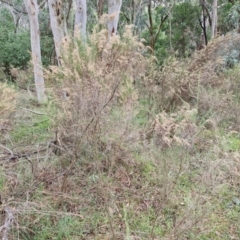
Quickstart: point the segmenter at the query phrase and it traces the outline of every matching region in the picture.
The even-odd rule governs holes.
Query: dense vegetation
[[[94,239],[98,240],[123,239],[129,240],[146,239],[198,240],[215,239],[240,239],[240,195],[239,191],[240,181],[240,108],[239,81],[240,67],[239,3],[235,1],[219,1],[217,36],[212,37],[210,27],[206,28],[208,38],[204,38],[201,14],[211,12],[212,1],[181,1],[174,4],[140,5],[140,1],[127,1],[123,3],[119,26],[119,34],[109,38],[107,30],[103,23],[105,18],[98,19],[99,10],[96,1],[88,1],[88,11],[87,40],[71,36],[65,37],[61,52],[61,66],[58,66],[46,7],[40,12],[41,46],[44,75],[48,100],[42,105],[37,101],[30,58],[30,36],[27,17],[20,1],[16,1],[14,7],[0,0],[0,67],[0,239],[55,239]],[[72,28],[73,14],[70,10],[67,25],[70,33]],[[21,22],[16,21],[21,14]]]

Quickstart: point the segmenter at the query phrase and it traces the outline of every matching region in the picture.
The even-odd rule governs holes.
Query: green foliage
[[[2,8],[0,12],[1,19],[0,24],[0,40],[1,44],[0,51],[0,67],[4,67],[6,73],[9,73],[9,69],[12,67],[18,67],[25,68],[30,59],[30,35],[28,30],[20,29],[17,33],[16,31],[14,22],[11,14],[6,8]]]
[[[235,136],[231,135],[229,136],[227,136],[224,142],[224,144],[223,144],[226,149],[226,150],[231,151],[239,151],[240,147],[240,141],[239,136]]]
[[[226,30],[229,31],[235,29],[240,29],[240,3],[238,2],[235,3],[235,4],[231,6],[227,5],[225,7],[226,11],[225,20],[224,22],[226,26]]]
[[[178,52],[176,56],[182,57],[186,57],[190,55],[196,48],[198,46],[201,32],[201,28],[199,24],[198,19],[200,15],[199,7],[191,2],[187,1],[180,4],[176,4],[173,9],[172,12],[172,43],[174,50]]]
[[[42,62],[43,66],[47,66],[51,64],[51,60],[53,56],[54,52],[54,43],[52,35],[42,34],[41,39],[41,43],[40,41],[41,46]]]
[[[157,57],[161,65],[167,57],[168,58],[172,51],[174,51],[177,57],[184,58],[190,56],[193,52],[198,46],[200,41],[201,29],[199,22],[199,19],[201,14],[199,6],[189,1],[185,1],[174,5],[170,15],[169,11],[171,10],[161,6],[156,7],[152,11],[154,37],[156,34],[163,18],[169,14],[167,20],[162,24],[160,32],[155,45],[154,53]],[[145,29],[141,35],[147,40],[147,44],[150,45],[150,38],[149,29]],[[144,17],[146,21],[148,13],[146,12]]]
[[[223,4],[221,8],[219,8],[218,13],[218,30],[220,34],[225,34],[230,31],[234,29],[235,28],[236,20],[236,13],[232,10],[236,7],[233,7],[231,3],[225,3],[227,4]]]
[[[26,67],[30,59],[30,39],[29,32],[25,31],[22,32],[17,34],[11,33],[10,33],[5,29],[0,27],[0,32],[4,33],[0,37],[1,44],[0,53],[0,66],[4,66],[7,71],[12,67],[19,67],[23,68]]]
[[[28,140],[33,143],[34,143],[37,141],[41,142],[42,141],[46,139],[47,131],[48,133],[48,128],[50,125],[50,121],[48,117],[46,116],[37,116],[29,122],[24,123],[20,125],[11,132],[11,135],[14,141],[19,143],[24,141]]]
[[[49,14],[47,10],[48,9],[43,9],[39,14],[40,35],[41,52],[42,58],[42,62],[43,66],[47,66],[51,64],[51,60],[53,56],[54,52],[54,42],[52,32],[51,33]]]
[[[24,29],[20,26],[18,30],[16,28],[13,17],[7,9],[8,8],[2,8],[0,11],[1,20],[0,23],[0,40],[1,44],[0,51],[0,67],[5,67],[5,73],[9,74],[11,67],[18,67],[22,69],[26,69],[29,62],[31,57],[31,52],[30,33],[29,29]],[[45,66],[50,65],[52,55],[54,51],[54,45],[52,36],[49,32],[48,21],[48,12],[42,10],[39,16],[41,39],[41,43],[42,61]]]
[[[3,7],[4,8],[0,8],[0,26],[3,28],[1,32],[0,30],[0,37],[4,36],[8,31],[14,31],[15,29],[14,19],[13,18],[10,12],[7,8]]]
[[[2,66],[6,68],[6,70],[9,70],[11,66],[15,67],[19,67],[23,68],[28,66],[27,65],[30,59],[30,38],[29,33],[28,31],[24,31],[16,34],[7,32],[6,29],[2,29],[4,30],[2,31],[6,33],[5,35],[0,37],[1,44],[0,53],[0,66]],[[0,27],[0,33],[2,30],[0,25]]]
[[[161,28],[160,32],[157,38],[157,40],[155,44],[154,53],[158,58],[161,64],[166,57],[167,59],[169,48],[170,48],[169,43],[169,37],[167,33],[169,27],[168,22],[165,21],[162,25]],[[158,6],[152,10],[153,30],[153,34],[155,38],[158,32],[159,24],[160,26],[162,20],[161,19],[165,17],[168,13],[168,12],[167,8],[160,6]],[[140,20],[139,27],[143,29],[142,33],[142,37],[147,40],[146,41],[146,45],[150,45],[150,38],[151,38],[149,30],[145,25],[144,23],[149,21],[148,20],[148,12],[146,11],[141,22]]]
[[[34,240],[50,239],[54,239],[58,240],[65,239],[72,239],[71,237],[75,236],[79,236],[81,235],[79,219],[69,216],[65,215],[67,216],[63,216],[58,219],[52,219],[51,216],[44,216],[38,223],[33,226],[32,225],[32,230],[37,233],[35,235],[30,238]],[[29,239],[30,236],[26,236],[22,239]]]

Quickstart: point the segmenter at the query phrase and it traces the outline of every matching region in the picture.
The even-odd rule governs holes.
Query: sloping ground
[[[9,115],[1,122],[0,151],[0,188],[1,194],[0,236],[9,239],[33,239],[37,240],[48,239],[136,239],[240,239],[239,209],[240,205],[239,187],[240,181],[239,175],[240,169],[239,103],[238,86],[239,67],[224,74],[211,72],[206,82],[197,81],[206,73],[204,67],[198,76],[195,70],[190,70],[185,66],[170,62],[163,70],[155,75],[155,79],[165,76],[166,82],[160,86],[153,83],[143,89],[140,88],[147,82],[139,83],[138,97],[129,82],[125,82],[128,91],[122,90],[115,95],[116,90],[109,88],[102,101],[106,101],[105,105],[90,91],[89,99],[82,100],[79,96],[84,94],[76,83],[69,83],[66,87],[71,96],[60,105],[61,94],[55,95],[51,93],[48,104],[40,106],[24,91],[17,92],[17,106],[14,113]],[[58,108],[65,111],[65,115],[59,115]],[[158,95],[165,90],[165,95]],[[94,101],[90,101],[94,95]]]

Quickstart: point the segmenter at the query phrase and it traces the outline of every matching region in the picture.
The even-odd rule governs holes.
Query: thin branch
[[[28,111],[35,114],[40,115],[45,115],[47,116],[54,117],[50,115],[45,113],[38,112],[25,108],[21,107],[23,110]]]
[[[126,19],[129,24],[130,20],[125,13],[121,12],[121,13]]]
[[[91,124],[94,120],[94,119],[98,117],[102,111],[109,103],[113,98],[115,94],[117,89],[120,84],[121,81],[119,81],[116,85],[112,92],[110,97],[109,99],[102,107],[96,115],[96,116],[93,117],[88,124],[84,130],[81,136],[81,138],[82,138],[88,129]]]
[[[201,28],[204,29],[203,22],[199,17],[198,19],[199,23]]]
[[[209,25],[212,26],[212,22],[211,15],[206,5],[206,2],[204,0],[200,0],[202,5],[202,8],[205,9],[209,20]]]
[[[166,16],[161,18],[161,21],[159,25],[158,30],[155,36],[154,41],[155,43],[159,35],[162,28],[163,24],[167,19],[169,16],[169,14],[167,15]]]
[[[11,3],[4,0],[0,0],[0,2],[2,2],[12,7],[16,12],[24,14],[27,14],[27,12],[22,10],[22,11],[18,9]]]
[[[150,28],[149,28],[151,35],[153,32],[153,23],[151,9],[151,0],[149,0],[148,7],[148,14],[149,18]]]
[[[42,8],[43,6],[47,1],[48,0],[44,0],[39,4],[39,8]]]
[[[85,128],[81,136],[80,143],[81,145],[81,141],[83,137],[92,123],[93,123],[95,119],[99,117],[99,116],[105,107],[106,108],[109,103],[113,98],[114,97],[117,90],[121,82],[122,81],[119,81],[114,88],[108,100],[107,101],[101,108],[98,112],[89,122]],[[43,181],[41,181],[32,186],[30,190],[28,191],[34,191],[38,186],[44,182],[52,181],[59,178],[59,177],[63,176],[69,172],[78,160],[78,158],[74,159],[68,168],[58,175],[54,177],[46,179]]]
[[[30,152],[26,153],[21,153],[15,152],[15,153],[11,151],[11,150],[4,146],[0,144],[0,148],[1,147],[9,152],[9,153],[0,153],[2,154],[9,155],[9,154],[12,156],[8,159],[11,160],[15,159],[26,158],[30,163],[31,161],[27,158],[32,155],[37,154],[40,152],[46,151],[48,148],[49,147],[45,147],[45,148]]]
[[[13,156],[13,152],[8,148],[4,146],[1,144],[0,143],[0,147],[8,151],[11,155],[12,156]]]

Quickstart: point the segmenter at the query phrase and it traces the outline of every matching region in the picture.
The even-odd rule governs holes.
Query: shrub
[[[175,145],[187,147],[192,147],[195,143],[196,134],[198,130],[198,127],[196,123],[197,109],[190,109],[190,105],[186,105],[176,112],[177,113],[168,114],[165,112],[161,112],[160,114],[156,115],[154,120],[152,121],[151,126],[146,133],[146,139],[152,138],[154,139],[154,143],[161,148],[171,147]]]
[[[96,149],[100,149],[103,154],[103,149],[112,149],[113,145],[123,145],[130,141],[129,137],[124,135],[126,131],[130,131],[132,127],[132,121],[137,112],[138,98],[138,94],[134,87],[133,82],[138,80],[145,72],[145,67],[147,60],[140,54],[144,47],[132,34],[132,28],[127,26],[125,32],[121,40],[118,35],[113,37],[108,42],[108,35],[106,30],[94,33],[86,45],[79,39],[65,39],[63,43],[62,58],[62,67],[51,66],[46,75],[50,84],[54,86],[52,90],[54,98],[59,110],[56,121],[57,125],[58,143],[62,149],[69,151],[70,148],[75,159],[83,156],[88,159],[93,159],[100,156],[100,153],[96,154]]]
[[[23,31],[17,34],[6,31],[0,27],[0,32],[3,32],[0,35],[1,48],[0,49],[0,66],[5,68],[5,73],[9,74],[10,72],[10,68],[13,67],[17,67],[26,68],[28,63],[30,59],[30,53],[31,49],[30,44],[30,39],[29,32],[27,31]]]

